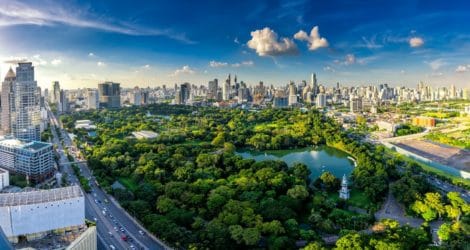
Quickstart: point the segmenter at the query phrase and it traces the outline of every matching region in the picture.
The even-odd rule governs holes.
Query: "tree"
[[[443,223],[439,228],[437,232],[438,236],[441,241],[447,241],[450,239],[451,231],[452,233],[451,224],[447,223]]]
[[[319,242],[312,242],[310,243],[302,249],[305,250],[324,250],[328,249],[326,248]]]
[[[261,235],[258,229],[256,228],[248,228],[243,230],[243,240],[245,244],[251,246],[256,245],[259,241],[261,237]]]
[[[339,250],[350,249],[355,249],[353,250],[359,249],[363,249],[364,244],[360,234],[359,234],[355,232],[352,232],[345,235],[339,239],[336,243],[336,248],[334,248]]]
[[[215,146],[222,146],[225,142],[225,133],[223,132],[219,132],[216,137],[212,140],[211,144]]]
[[[339,190],[341,185],[341,181],[328,171],[326,171],[320,176],[319,180],[321,181],[321,186],[322,186],[329,192],[337,191]]]
[[[222,145],[224,145],[224,151],[228,153],[234,153],[236,150],[236,148],[234,144],[229,142],[226,142]]]
[[[291,188],[287,191],[287,195],[295,199],[303,200],[307,198],[309,195],[308,191],[306,187],[302,185],[295,185],[295,186]]]

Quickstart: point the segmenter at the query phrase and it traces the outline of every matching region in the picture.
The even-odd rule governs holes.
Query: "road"
[[[98,249],[149,249],[153,250],[170,248],[151,235],[123,210],[114,199],[105,193],[101,188],[96,185],[96,181],[93,176],[86,163],[82,162],[77,164],[79,166],[81,174],[90,182],[92,189],[92,193],[85,193],[85,217],[91,221],[96,221],[98,238]],[[51,129],[53,137],[53,142],[57,147],[57,151],[59,154],[59,161],[62,173],[66,173],[68,177],[67,181],[71,184],[79,184],[79,180],[75,175],[63,148],[59,140],[59,136],[54,129]],[[59,130],[63,139],[64,146],[68,148],[72,147],[73,143],[67,133],[63,129],[55,116],[48,107],[49,116],[51,121],[51,125],[56,126]],[[127,241],[121,239],[122,235],[126,235]]]

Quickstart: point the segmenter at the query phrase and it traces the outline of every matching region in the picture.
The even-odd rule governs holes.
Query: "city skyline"
[[[236,74],[251,86],[262,80],[267,84],[284,85],[291,81],[308,80],[310,72],[317,72],[319,83],[331,86],[337,82],[345,85],[386,83],[414,87],[421,81],[436,86],[449,86],[466,87],[470,85],[469,76],[470,61],[465,57],[468,53],[470,28],[460,25],[470,20],[469,11],[464,9],[465,2],[444,3],[435,2],[403,1],[377,4],[363,3],[347,3],[323,4],[300,1],[221,3],[162,3],[146,4],[145,9],[136,7],[140,3],[71,1],[67,4],[55,1],[47,1],[40,4],[33,1],[10,1],[0,6],[0,43],[3,49],[0,53],[2,78],[6,73],[10,64],[4,62],[20,59],[30,60],[38,70],[37,78],[39,86],[50,88],[52,81],[59,80],[63,88],[96,87],[97,83],[108,80],[121,83],[122,87],[171,85],[177,83],[205,84],[214,78],[224,79],[228,73]]]

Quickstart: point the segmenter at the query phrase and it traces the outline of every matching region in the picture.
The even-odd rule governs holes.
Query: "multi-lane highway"
[[[90,182],[92,189],[91,193],[85,193],[85,215],[88,220],[95,221],[97,225],[98,241],[98,249],[170,249],[148,232],[142,227],[125,211],[121,208],[113,198],[108,195],[97,185],[95,180],[86,163],[82,162],[77,164],[82,175]],[[62,172],[67,174],[67,181],[72,184],[79,184],[79,180],[75,175],[63,147],[59,139],[59,135],[52,128],[53,142],[57,147],[57,151],[60,157],[59,162]],[[63,128],[49,108],[49,114],[51,125],[56,126],[63,139],[64,146],[68,148],[72,148],[73,142]]]

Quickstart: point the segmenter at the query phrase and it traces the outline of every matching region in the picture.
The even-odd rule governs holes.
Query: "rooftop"
[[[83,194],[79,186],[74,186],[45,190],[41,190],[25,192],[11,193],[4,193],[0,194],[0,207],[13,206],[25,205],[42,203],[62,200],[80,197],[83,197]]]
[[[133,133],[131,134],[135,136],[135,137],[140,139],[141,138],[150,139],[158,137],[158,133],[151,131],[142,130],[142,131],[131,132]]]
[[[17,148],[19,149],[23,149],[31,151],[37,151],[50,146],[51,144],[43,142],[37,141],[29,141],[21,140],[8,136],[0,136],[0,145],[4,146]]]

